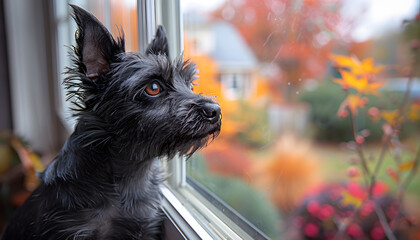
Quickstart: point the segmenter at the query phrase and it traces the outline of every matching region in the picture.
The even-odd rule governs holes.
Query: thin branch
[[[383,210],[377,202],[375,205],[375,209],[378,217],[383,228],[388,239],[391,240],[397,240],[397,239],[391,229],[388,223],[384,212],[383,211]]]
[[[413,165],[410,171],[408,176],[404,179],[399,186],[398,191],[398,199],[401,204],[402,202],[403,196],[406,189],[416,174],[420,163],[420,147],[419,147],[416,153],[415,159],[414,160]]]
[[[362,168],[365,174],[366,174],[365,177],[370,175],[370,171],[367,165],[367,161],[365,156],[364,155],[361,145],[356,142],[356,148],[361,161]],[[350,117],[351,122],[352,134],[355,141],[357,137],[357,129],[356,131],[354,116],[351,110],[349,109],[348,109]]]
[[[364,200],[353,212],[349,218],[344,223],[343,220],[340,224],[336,223],[336,224],[338,227],[338,231],[335,236],[334,239],[343,239],[346,237],[345,232],[345,231],[350,224],[353,223],[359,214],[364,205],[366,204],[367,200]]]
[[[376,182],[376,178],[380,168],[383,162],[384,157],[387,149],[388,149],[388,142],[390,139],[389,135],[385,135],[383,142],[383,145],[381,150],[380,155],[377,161],[373,172],[371,175],[371,179],[369,191],[369,199],[373,198],[372,197],[373,189]]]

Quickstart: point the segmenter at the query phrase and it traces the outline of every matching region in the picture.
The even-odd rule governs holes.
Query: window
[[[302,0],[291,1],[283,0],[223,0],[202,2],[186,0],[164,1],[160,0],[132,1],[108,1],[70,1],[91,10],[115,35],[119,31],[116,26],[123,26],[129,51],[141,50],[153,36],[156,25],[162,24],[166,28],[170,44],[171,57],[182,54],[197,64],[200,78],[194,91],[214,97],[222,107],[223,120],[221,136],[187,161],[179,157],[163,163],[170,173],[168,180],[162,188],[164,209],[174,226],[188,239],[274,239],[329,238],[345,234],[356,239],[361,237],[377,239],[393,236],[416,236],[420,233],[410,225],[420,214],[414,203],[420,201],[418,165],[419,114],[419,75],[410,63],[420,47],[418,37],[414,35],[418,26],[417,4],[412,0],[403,3],[367,1],[333,0],[320,1]],[[58,61],[60,69],[69,64],[65,51],[60,46],[70,44],[75,29],[68,17],[66,4],[55,1],[58,31]],[[405,216],[397,207],[402,195],[406,197]],[[392,223],[392,218],[404,220],[404,224]],[[410,94],[404,94],[408,82]],[[410,20],[400,26],[404,19]]]
[[[415,189],[419,182],[419,176],[412,167],[418,163],[418,144],[412,144],[418,134],[418,119],[415,114],[402,120],[394,120],[397,114],[410,114],[417,105],[418,99],[415,74],[411,72],[411,62],[419,40],[413,40],[418,3],[407,0],[404,7],[390,3],[382,8],[374,2],[338,0],[331,1],[231,0],[200,3],[184,0],[183,12],[184,55],[198,64],[200,81],[194,91],[214,96],[222,107],[223,120],[221,136],[186,162],[186,180],[184,189],[191,189],[191,195],[207,199],[206,205],[220,219],[235,219],[240,218],[231,230],[240,236],[280,239],[327,238],[346,234],[351,237],[390,238],[399,234],[407,236],[416,231],[408,225],[392,226],[390,218],[408,219],[404,216],[392,213],[390,209],[398,203],[397,192],[403,188],[402,195],[420,199],[420,192]],[[376,209],[371,208],[360,216],[356,212],[384,200],[389,201]],[[402,104],[408,77],[412,83],[406,105]],[[388,133],[392,135],[400,146],[383,144]],[[408,135],[392,134],[390,129],[405,131]],[[368,90],[356,85],[363,82],[373,88]],[[406,113],[396,112],[399,106],[407,106]],[[369,66],[370,70],[360,70],[360,66]],[[373,197],[373,189],[378,189],[378,195]],[[368,217],[374,219],[371,224],[366,221]],[[402,177],[407,184],[401,184]]]

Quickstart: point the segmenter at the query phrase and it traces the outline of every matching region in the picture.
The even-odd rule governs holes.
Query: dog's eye
[[[147,86],[145,90],[147,94],[152,95],[150,96],[155,96],[159,94],[161,92],[161,88],[159,84],[156,82],[154,82],[148,85]]]

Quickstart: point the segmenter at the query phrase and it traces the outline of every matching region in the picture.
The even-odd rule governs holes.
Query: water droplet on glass
[[[299,94],[299,91],[296,91],[296,94]]]
[[[291,84],[289,81],[288,83],[289,87]]]

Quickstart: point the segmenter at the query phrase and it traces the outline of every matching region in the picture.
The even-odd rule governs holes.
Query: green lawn
[[[349,159],[352,157],[357,157],[357,153],[352,151],[340,149],[338,145],[328,144],[330,145],[322,145],[316,145],[315,149],[321,158],[320,167],[323,178],[327,181],[348,180],[347,171],[348,168],[351,164]],[[377,177],[377,180],[386,182],[392,192],[397,190],[397,182],[387,174],[387,169],[390,167],[397,170],[397,165],[389,150],[388,150],[383,161]],[[368,166],[371,172],[373,171],[381,150],[381,146],[368,146],[364,147],[365,155],[368,159]],[[420,199],[420,174],[417,172],[415,176],[410,183],[407,189],[408,194]],[[414,154],[408,153],[407,151],[403,151],[401,158],[403,162],[412,160],[414,158]],[[409,170],[405,170],[402,175],[402,179],[406,178]],[[363,181],[360,176],[360,181]]]

